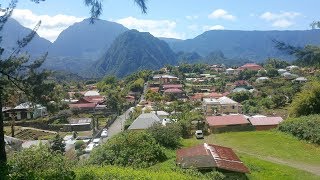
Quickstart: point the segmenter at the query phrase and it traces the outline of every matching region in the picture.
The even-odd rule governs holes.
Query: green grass
[[[262,160],[255,158],[255,157],[239,153],[240,157],[240,158],[244,163],[251,171],[251,173],[246,175],[248,178],[254,180],[262,180],[260,179],[269,180],[279,180],[277,179],[286,180],[313,180],[319,179],[319,176],[314,175],[310,173],[283,165],[281,165]]]
[[[257,155],[257,156],[278,158],[282,160],[304,163],[307,164],[320,166],[320,147],[316,145],[308,143],[304,141],[300,141],[294,137],[277,131],[256,131],[252,132],[237,132],[218,134],[213,134],[207,137],[203,140],[196,140],[195,138],[183,140],[183,145],[188,147],[193,145],[200,144],[205,142],[230,147],[239,152],[245,152],[251,154]]]

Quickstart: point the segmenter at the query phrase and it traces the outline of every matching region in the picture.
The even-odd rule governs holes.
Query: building
[[[70,131],[68,132],[77,131],[90,131],[92,126],[92,118],[70,118],[72,119],[68,119],[69,124],[64,124],[63,127],[63,131]]]
[[[265,82],[269,80],[269,78],[267,77],[260,77],[256,79],[256,82],[259,83]]]
[[[299,77],[295,79],[294,78],[293,82],[304,83],[308,81],[305,77]]]
[[[233,131],[237,131],[252,130],[252,127],[250,123],[244,115],[227,115],[223,116],[207,116],[206,118],[206,122],[208,125],[212,133],[213,132],[218,132]]]
[[[225,96],[215,99],[216,98],[203,98],[203,108],[206,115],[219,114],[228,114],[232,113],[237,114],[242,112],[242,105],[239,103]]]
[[[17,120],[28,119],[34,119],[40,117],[46,116],[48,114],[47,109],[47,108],[39,104],[32,104],[31,102],[28,102],[20,104],[19,105],[13,108],[6,108],[2,109],[2,111],[4,114],[5,119],[9,119],[14,118]]]
[[[150,128],[153,124],[157,123],[161,123],[161,121],[159,117],[156,114],[152,113],[144,113],[137,117],[134,121],[128,128],[128,130],[142,130]]]
[[[231,75],[233,75],[235,73],[235,69],[231,68],[227,68],[229,69],[226,69],[226,74]]]
[[[262,69],[263,69],[263,67],[254,63],[248,63],[244,65],[238,68],[237,67],[237,71],[242,71],[247,70],[258,71]]]
[[[274,128],[275,128],[284,120],[280,117],[251,117],[253,118],[249,118],[250,123],[254,126],[256,130],[268,130]]]
[[[231,148],[210,144],[205,143],[200,145],[187,148],[183,148],[176,151],[176,164],[182,168],[195,168],[200,170],[204,170],[209,169],[230,172],[245,173],[249,173],[249,170],[238,157]]]
[[[177,77],[170,75],[155,75],[153,78],[154,81],[159,83],[162,84],[177,82],[179,79]]]
[[[189,97],[190,100],[195,101],[202,101],[204,97],[205,98],[218,98],[223,97],[223,94],[215,92],[210,92],[212,93],[195,93],[194,95]]]

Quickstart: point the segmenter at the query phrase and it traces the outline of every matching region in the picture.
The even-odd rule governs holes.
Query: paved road
[[[126,120],[129,116],[129,114],[132,110],[132,108],[129,108],[126,112],[119,116],[114,122],[108,129],[108,137],[103,139],[103,142],[107,142],[105,141],[109,139],[113,136],[119,133],[124,130],[124,125]]]

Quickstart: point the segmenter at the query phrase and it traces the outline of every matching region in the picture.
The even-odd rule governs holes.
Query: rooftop
[[[97,91],[88,91],[83,95],[86,96],[100,96],[99,92]]]
[[[215,167],[221,169],[243,173],[248,173],[249,169],[245,166],[233,151],[232,149],[226,147],[210,144],[205,143],[200,145],[188,148],[178,149],[176,153],[177,160],[176,158],[177,163],[183,168],[189,168],[193,167],[201,169],[202,168],[213,168]]]
[[[146,129],[150,127],[155,123],[160,123],[161,121],[158,116],[157,116],[153,113],[143,113],[135,119],[133,123],[130,125],[128,129],[131,130],[135,130]]]
[[[250,118],[249,121],[250,121],[252,125],[256,126],[271,125],[277,125],[284,120],[280,117],[252,117],[254,118]]]
[[[208,116],[207,115],[206,120],[210,127],[211,126],[219,126],[234,125],[245,124],[249,124],[249,122],[245,117],[244,115],[226,115],[224,116]]]

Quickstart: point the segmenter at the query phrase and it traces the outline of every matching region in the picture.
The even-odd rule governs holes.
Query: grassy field
[[[202,140],[198,140],[193,138],[183,140],[183,146],[186,147],[204,143],[203,142],[221,145],[233,148],[244,162],[251,170],[251,174],[248,174],[249,179],[318,179],[320,177],[303,170],[299,170],[293,167],[297,166],[301,169],[313,170],[319,172],[317,168],[320,168],[320,148],[319,146],[298,140],[292,136],[276,131],[255,131],[253,132],[237,132],[218,134],[213,134]]]
[[[183,145],[188,147],[193,145],[200,144],[205,142],[230,147],[239,152],[243,152],[263,157],[271,157],[276,158],[283,159],[287,161],[298,162],[314,165],[320,166],[320,148],[319,146],[302,141],[297,140],[295,137],[276,131],[255,131],[253,132],[237,132],[218,134],[213,134],[206,137],[202,140],[196,140],[195,138],[183,140]]]

